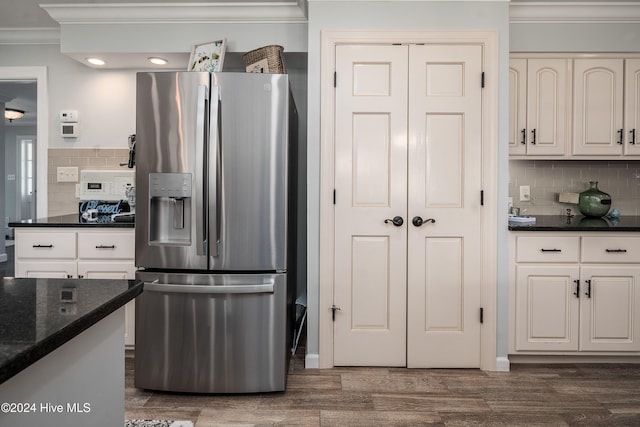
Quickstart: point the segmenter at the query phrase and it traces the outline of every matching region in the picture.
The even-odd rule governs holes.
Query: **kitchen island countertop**
[[[123,306],[141,293],[143,289],[143,282],[132,280],[89,279],[57,279],[3,278],[0,285],[0,384],[7,380],[72,339]]]
[[[511,231],[582,231],[587,232],[596,231],[619,232],[640,232],[640,216],[621,216],[617,218],[593,218],[576,215],[576,216],[569,217],[562,215],[533,215],[536,219],[535,223],[531,224],[519,224],[509,223],[508,228]]]

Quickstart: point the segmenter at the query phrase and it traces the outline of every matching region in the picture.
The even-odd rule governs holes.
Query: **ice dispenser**
[[[191,234],[192,174],[188,173],[149,173],[150,218],[149,225],[149,245],[172,245],[187,246],[191,245]]]

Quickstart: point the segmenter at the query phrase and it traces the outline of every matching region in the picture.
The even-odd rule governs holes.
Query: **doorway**
[[[19,85],[23,87],[31,87],[34,93],[23,98],[20,87],[12,89],[16,97],[21,98],[21,102],[29,102],[24,108],[26,114],[21,125],[19,121],[5,125],[5,130],[15,127],[9,140],[16,141],[16,148],[8,158],[16,167],[15,174],[16,185],[20,182],[17,169],[17,160],[21,155],[18,141],[18,137],[25,137],[32,140],[31,146],[32,166],[38,172],[31,175],[32,183],[31,205],[28,211],[32,217],[46,217],[48,211],[47,188],[48,112],[47,79],[47,67],[0,67],[0,88]],[[3,219],[7,217],[6,211],[10,203],[12,207],[18,202],[16,197],[7,202],[3,194]],[[8,172],[2,174],[2,184],[4,189],[7,181]],[[4,147],[6,148],[6,135],[3,135]]]
[[[355,74],[366,71],[373,79],[363,80],[356,89],[368,98],[364,106],[355,106],[342,124],[341,109],[352,108],[340,96],[340,88],[323,85],[322,140],[320,287],[320,367],[348,364],[427,367],[478,367],[495,370],[496,225],[497,205],[483,203],[487,194],[497,195],[497,179],[494,165],[497,154],[497,38],[494,32],[403,32],[336,32],[323,33],[323,76],[323,83],[352,79]],[[460,141],[472,140],[459,121],[468,112],[451,114],[451,106],[427,111],[411,93],[432,93],[434,99],[445,99],[448,91],[471,92],[470,79],[460,85],[445,83],[451,76],[461,76],[471,68],[479,71],[473,84],[480,88],[482,71],[495,78],[493,86],[482,89],[483,96],[473,95],[473,132],[478,138],[475,144],[466,145]],[[353,206],[354,194],[348,188],[358,192],[356,198],[365,202],[360,210],[386,210],[370,216],[380,230],[344,230],[347,214],[337,205],[346,197],[348,205]],[[424,69],[418,73],[417,83],[411,84],[410,71],[385,85],[369,84],[388,71],[421,67],[435,56],[441,56],[426,73],[444,79],[436,86],[425,86]],[[363,131],[362,146],[374,147],[379,166],[371,165],[372,153],[351,146],[343,150],[339,141],[341,129],[346,126],[348,138],[352,139],[354,126]],[[340,54],[351,47],[375,52],[372,56],[340,71]],[[396,103],[397,113],[368,110],[385,91],[404,94]],[[340,360],[351,351],[349,343],[362,339],[369,342],[369,347],[359,353],[358,360]],[[472,337],[463,339],[475,349],[470,361],[459,358],[465,350],[453,341],[469,331]],[[425,159],[425,149],[432,150],[430,159],[437,160],[413,178],[412,164]],[[456,46],[473,51],[471,62],[447,56]],[[386,66],[382,49],[400,52],[400,60]],[[450,172],[464,172],[468,166],[476,168],[469,178],[455,178]],[[354,167],[365,180],[354,184]],[[387,342],[375,337],[377,331],[392,337]],[[357,228],[362,228],[367,219],[350,221]],[[425,292],[439,293],[441,301],[425,296]],[[398,115],[405,124],[395,131]],[[387,175],[392,163],[399,172]],[[395,161],[389,156],[399,149],[400,154]],[[454,213],[456,205],[469,215]],[[460,286],[440,287],[446,281]],[[462,229],[470,229],[472,235],[465,237]],[[425,138],[435,141],[435,145],[424,144]],[[465,279],[476,283],[466,289]],[[348,337],[355,330],[361,337]],[[380,137],[393,133],[396,139]],[[410,283],[427,283],[427,286],[414,286]],[[392,198],[402,199],[393,207]],[[428,134],[418,138],[411,132]],[[342,338],[340,328],[349,332]],[[432,179],[438,170],[441,178]],[[439,268],[424,268],[431,263]],[[344,94],[355,92],[353,86]],[[340,315],[345,322],[338,326]]]

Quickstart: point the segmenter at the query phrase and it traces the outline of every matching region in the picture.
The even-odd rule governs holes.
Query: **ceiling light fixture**
[[[149,57],[148,60],[151,63],[157,65],[166,65],[168,62],[169,61],[165,59],[160,57]]]
[[[106,61],[102,60],[103,59],[96,58],[90,57],[92,58],[86,58],[87,62],[88,62],[93,65],[102,66],[106,64]]]
[[[4,115],[5,119],[7,119],[11,122],[14,120],[20,119],[24,117],[25,111],[20,110],[11,108],[5,108]]]

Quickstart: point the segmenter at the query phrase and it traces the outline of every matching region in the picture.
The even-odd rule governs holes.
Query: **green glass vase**
[[[599,190],[597,181],[590,181],[590,188],[579,194],[579,199],[578,208],[583,215],[589,217],[601,217],[607,214],[611,206],[611,197],[609,194]]]

